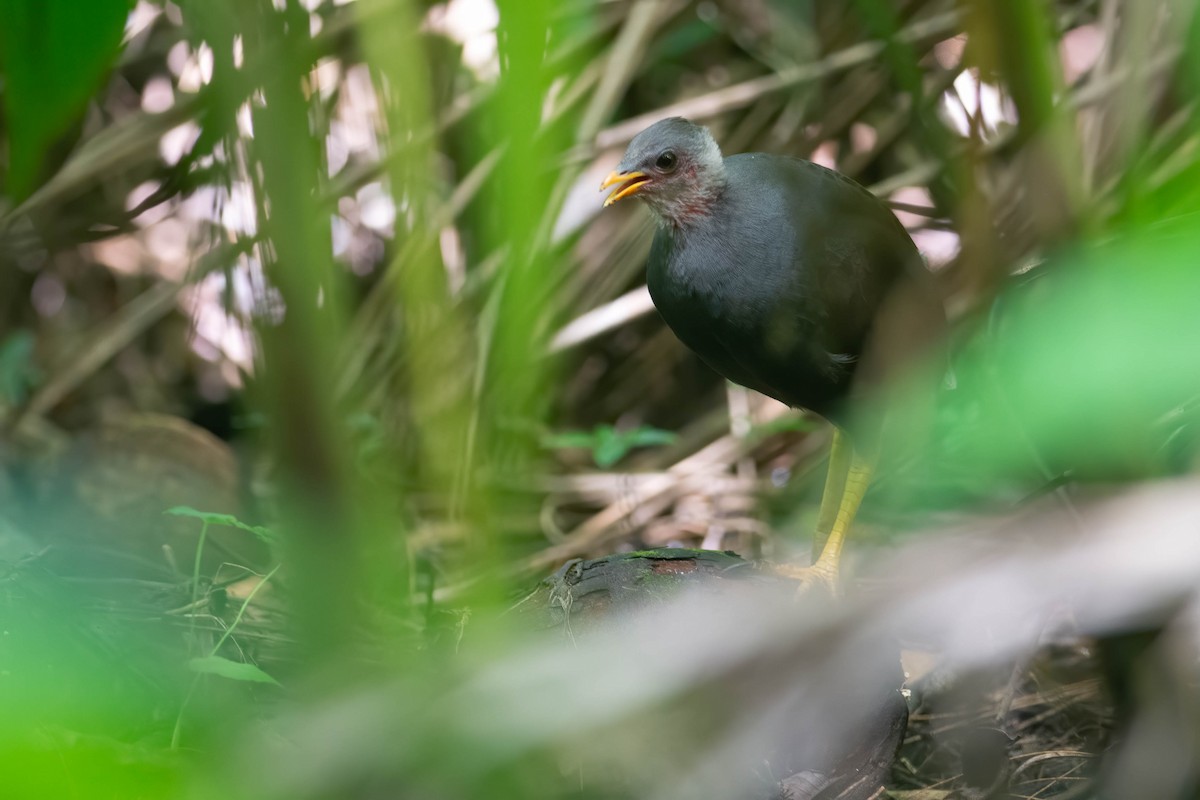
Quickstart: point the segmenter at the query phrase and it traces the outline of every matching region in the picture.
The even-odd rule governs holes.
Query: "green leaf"
[[[626,437],[617,433],[611,426],[601,426],[596,429],[596,440],[593,447],[593,459],[596,465],[601,468],[611,467],[623,458],[630,448]]]
[[[580,431],[574,431],[555,434],[550,434],[543,437],[542,446],[548,449],[574,449],[578,448],[591,449],[594,445],[596,438],[594,434]]]
[[[189,506],[175,506],[163,512],[168,515],[198,519],[207,524],[234,528],[251,533],[263,541],[269,543],[274,543],[277,539],[274,533],[264,526],[253,526],[243,522],[232,515],[221,513],[200,511]]]
[[[190,659],[188,666],[194,672],[213,675],[237,681],[264,683],[279,685],[278,681],[254,664],[233,661],[220,656],[212,655],[206,657]]]
[[[551,449],[562,449],[585,448],[591,450],[594,463],[601,468],[606,468],[618,463],[632,448],[668,444],[676,440],[674,433],[649,426],[644,426],[628,431],[619,431],[610,425],[599,425],[591,432],[576,431],[545,435],[542,439],[542,446]]]
[[[238,521],[233,515],[210,512],[203,512],[187,506],[177,506],[169,509],[163,513],[170,515],[198,519],[207,524],[219,525],[233,527],[237,527]]]
[[[940,437],[953,436],[958,453],[973,460],[978,474],[1035,475],[1042,479],[1069,471],[1075,480],[1129,480],[1165,474],[1183,455],[1177,448],[1191,449],[1196,444],[1185,439],[1168,443],[1173,421],[1184,422],[1187,409],[1200,400],[1200,372],[1195,367],[1200,349],[1200,318],[1196,306],[1200,283],[1195,254],[1200,251],[1200,236],[1191,217],[1141,233],[1117,237],[1101,244],[1062,251],[1022,282],[1015,283],[997,300],[988,326],[968,341],[955,365],[959,388],[953,401],[965,409],[976,409],[981,423],[943,431]]]
[[[34,337],[31,332],[23,330],[14,333],[0,344],[0,400],[14,405],[24,402],[30,388],[40,379],[40,375],[33,362]]]
[[[672,432],[648,426],[644,426],[626,433],[626,439],[630,447],[640,447],[671,444],[676,440],[677,436]]]
[[[789,413],[775,419],[750,427],[749,436],[753,439],[763,439],[780,433],[791,432],[806,432],[811,431],[819,427],[820,423],[810,417],[795,413]]]
[[[5,121],[8,129],[9,147],[7,193],[18,199],[23,199],[37,187],[47,153],[78,119],[89,97],[95,92],[119,53],[124,27],[131,3],[127,0],[0,0],[0,72],[4,86]]]

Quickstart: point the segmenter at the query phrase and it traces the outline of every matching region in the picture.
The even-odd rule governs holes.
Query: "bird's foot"
[[[833,598],[840,596],[840,587],[837,568],[822,564],[819,559],[815,564],[808,566],[801,566],[789,564],[779,564],[774,567],[777,574],[798,581],[797,598],[815,593]]]

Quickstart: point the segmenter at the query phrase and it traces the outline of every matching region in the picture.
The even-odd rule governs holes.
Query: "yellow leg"
[[[776,568],[779,573],[800,580],[802,585],[801,591],[807,591],[814,584],[821,584],[832,594],[836,594],[841,555],[845,540],[869,485],[875,465],[875,449],[856,447],[842,430],[836,428],[829,458],[828,472],[822,498],[814,541],[814,563],[808,567],[781,565]]]
[[[814,562],[819,556],[835,525],[846,484],[847,475],[850,467],[853,447],[845,433],[839,428],[835,427],[828,462],[826,481],[823,491],[813,544],[813,556]]]
[[[853,449],[849,469],[846,476],[844,489],[832,528],[818,558],[811,568],[816,577],[832,584],[837,580],[842,550],[846,537],[869,485],[874,467],[874,457],[865,457],[858,449]]]

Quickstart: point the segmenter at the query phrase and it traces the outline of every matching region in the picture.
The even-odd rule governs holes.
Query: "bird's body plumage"
[[[724,158],[726,185],[703,212],[659,225],[647,264],[647,282],[656,307],[676,335],[716,371],[730,380],[792,405],[809,409],[839,423],[844,422],[843,406],[877,314],[889,294],[901,282],[924,272],[916,247],[889,209],[862,187],[839,174],[809,161],[753,152]]]

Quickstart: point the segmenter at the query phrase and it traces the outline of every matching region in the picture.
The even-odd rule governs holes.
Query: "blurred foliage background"
[[[930,800],[978,790],[978,725],[1004,732],[999,758],[1014,796],[1193,797],[1200,786],[1195,640],[1200,433],[1200,19],[1191,0],[231,0],[0,0],[0,755],[7,798],[750,797],[753,790],[706,783],[699,764],[720,764],[756,724],[740,717],[717,735],[690,717],[718,674],[764,663],[765,653],[794,653],[805,668],[764,667],[750,686],[767,699],[797,682],[823,692],[837,678],[852,630],[886,631],[902,640],[915,712],[888,794]],[[684,645],[532,643],[507,609],[568,559],[668,545],[734,551],[752,560],[802,557],[816,511],[828,432],[823,422],[721,381],[673,338],[652,309],[642,273],[653,223],[632,203],[601,214],[597,187],[636,132],[671,114],[709,125],[726,152],[789,152],[840,169],[891,203],[936,273],[953,323],[950,365],[929,430],[885,467],[853,541],[859,589],[835,612],[764,606],[755,636],[694,616]],[[921,678],[959,688],[939,711],[922,705]],[[896,400],[893,425],[916,429],[918,415]]]

